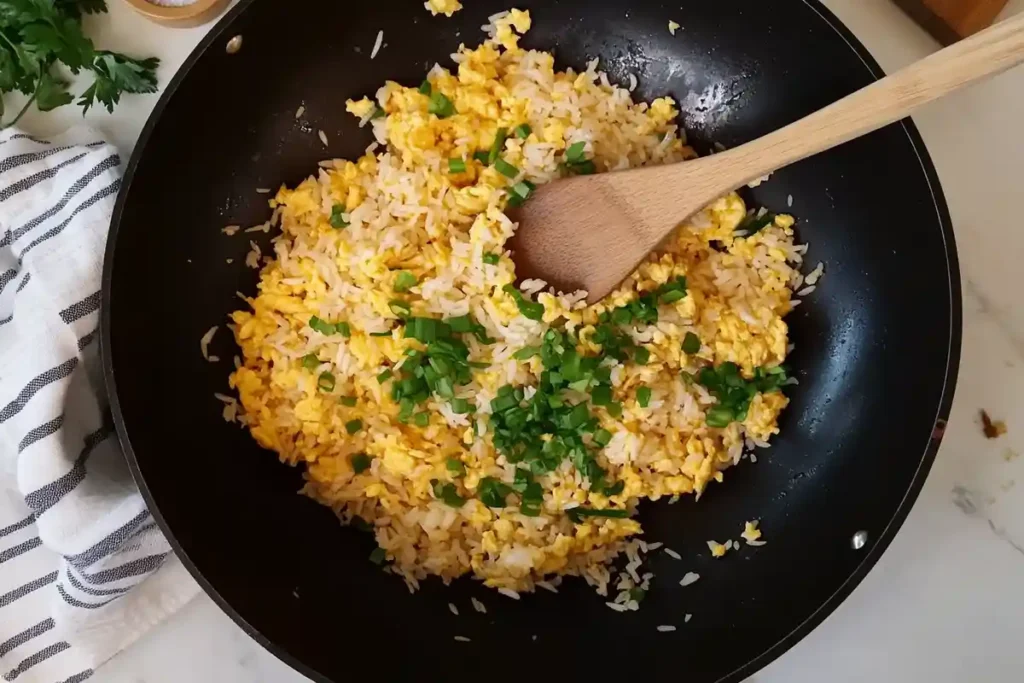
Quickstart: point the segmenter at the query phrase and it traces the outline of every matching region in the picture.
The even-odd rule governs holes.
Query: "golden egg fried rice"
[[[794,244],[793,217],[749,211],[737,194],[725,196],[681,226],[665,250],[652,256],[608,298],[588,307],[584,293],[554,294],[538,281],[515,283],[515,266],[504,246],[517,227],[505,214],[506,205],[528,200],[533,187],[571,173],[597,172],[691,159],[672,98],[636,103],[592,64],[582,73],[555,70],[553,55],[518,46],[531,21],[528,12],[512,10],[492,18],[488,39],[474,49],[459,47],[454,72],[435,65],[423,84],[385,83],[372,98],[349,101],[347,110],[371,128],[380,146],[354,161],[334,160],[295,188],[281,188],[270,202],[282,231],[264,262],[256,295],[231,318],[243,359],[229,380],[242,405],[229,416],[243,422],[260,445],[277,452],[283,462],[306,468],[303,493],[332,508],[343,522],[371,527],[379,547],[373,558],[414,587],[432,574],[447,582],[467,573],[506,593],[532,590],[564,575],[581,575],[605,595],[612,579],[608,563],[644,530],[632,516],[640,500],[700,493],[751,446],[766,446],[788,401],[780,390],[788,342],[785,316],[793,307],[804,247]]]

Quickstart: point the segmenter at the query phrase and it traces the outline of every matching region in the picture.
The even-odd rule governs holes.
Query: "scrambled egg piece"
[[[668,21],[668,29],[671,35],[675,35],[676,31],[680,28],[680,24],[672,20]]]
[[[383,148],[353,161],[335,161],[293,188],[282,188],[270,202],[281,227],[273,258],[262,270],[257,293],[231,318],[244,363],[229,378],[241,402],[241,419],[259,445],[277,452],[284,462],[305,467],[305,493],[335,510],[344,521],[370,524],[393,569],[414,588],[428,575],[450,580],[470,572],[492,587],[526,591],[551,575],[583,575],[596,586],[608,586],[607,564],[643,529],[628,517],[572,516],[572,508],[631,514],[641,500],[701,492],[738,460],[747,440],[768,441],[788,400],[780,391],[754,395],[742,420],[714,428],[705,420],[716,401],[688,378],[705,366],[735,362],[745,378],[784,361],[788,348],[788,314],[799,251],[793,241],[793,217],[781,215],[751,237],[734,234],[749,211],[736,193],[722,198],[690,221],[606,299],[590,307],[577,295],[537,294],[543,315],[530,319],[504,287],[515,281],[514,266],[504,247],[515,227],[503,210],[522,180],[540,183],[561,173],[568,147],[583,141],[596,171],[695,157],[678,128],[676,103],[668,97],[637,104],[592,74],[555,71],[552,54],[521,49],[518,38],[531,27],[529,12],[513,10],[495,21],[491,38],[475,49],[460,48],[457,70],[431,69],[423,85],[388,82],[374,95],[348,101],[346,111],[369,124]],[[598,464],[621,489],[598,492],[582,481],[571,461],[536,478],[543,493],[538,515],[525,514],[513,493],[504,507],[489,507],[480,498],[492,479],[512,485],[516,468],[492,442],[491,401],[506,383],[534,390],[545,368],[540,358],[517,358],[515,352],[541,343],[550,328],[573,333],[583,356],[603,353],[593,336],[604,315],[679,277],[686,280],[685,297],[659,306],[659,321],[630,331],[650,356],[645,363],[630,361],[608,364],[614,411],[608,406],[590,406],[609,442],[594,450]],[[466,315],[481,326],[483,339],[469,338],[471,379],[455,389],[469,411],[456,412],[449,401],[433,395],[407,415],[391,393],[402,362],[425,347],[403,334],[403,320],[413,317],[448,318]],[[448,14],[460,8],[456,0],[430,0],[428,8]],[[511,179],[488,158],[491,149],[516,172]],[[701,340],[695,354],[682,350],[688,333]],[[727,546],[708,544],[716,558]]]
[[[447,17],[451,17],[456,12],[462,9],[462,4],[457,0],[428,0],[424,5],[435,17],[439,14],[443,14]]]

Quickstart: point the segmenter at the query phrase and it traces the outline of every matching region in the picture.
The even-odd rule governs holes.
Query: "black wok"
[[[465,579],[449,589],[432,580],[416,595],[367,561],[372,539],[339,525],[329,510],[296,494],[301,477],[223,419],[213,392],[225,392],[229,363],[209,364],[199,355],[199,337],[238,305],[235,291],[253,292],[257,273],[242,266],[249,240],[220,235],[221,226],[265,221],[269,210],[255,188],[300,181],[323,158],[357,156],[371,139],[344,110],[344,99],[373,92],[387,78],[413,85],[463,41],[475,45],[488,15],[507,8],[506,0],[470,0],[453,19],[431,18],[420,2],[242,1],[205,39],[168,87],[138,142],[117,204],[106,255],[102,328],[106,375],[119,434],[139,485],[183,561],[212,597],[258,642],[313,679],[340,681],[366,673],[384,680],[518,680],[565,675],[603,681],[619,675],[684,677],[689,681],[741,680],[792,646],[838,605],[877,560],[908,513],[933,460],[952,398],[960,351],[961,300],[957,260],[949,216],[933,167],[913,123],[902,122],[787,169],[745,195],[755,204],[783,211],[791,194],[801,239],[811,244],[809,259],[828,268],[817,292],[788,317],[796,347],[790,362],[800,380],[772,447],[732,470],[697,503],[647,503],[640,508],[648,539],[662,541],[683,555],[684,562],[653,554],[654,587],[638,613],[615,614],[580,581],[568,581],[558,595],[539,594],[515,603]],[[682,121],[697,149],[743,143],[819,108],[883,75],[866,51],[829,12],[810,0],[682,0],[678,3],[562,1],[517,3],[533,10],[534,26],[524,44],[554,51],[560,67],[581,67],[595,55],[619,83],[636,73],[642,98],[671,93],[683,105]],[[744,520],[760,518],[769,544],[712,561],[704,541],[736,538]],[[236,351],[223,331],[210,352],[229,360]],[[235,34],[245,37],[241,52],[228,55],[224,46]],[[467,608],[471,594],[489,604],[487,616]],[[372,62],[368,55],[380,28],[386,44]],[[694,587],[677,585],[686,570],[703,576]],[[301,103],[306,109],[307,128],[293,118]],[[666,29],[670,18],[684,26],[674,37]],[[448,613],[448,601],[464,606],[461,617]],[[320,128],[331,142],[326,151],[315,133]],[[661,624],[677,625],[675,633],[656,632]],[[265,252],[270,235],[256,234]]]

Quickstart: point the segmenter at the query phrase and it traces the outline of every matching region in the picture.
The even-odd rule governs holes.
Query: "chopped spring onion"
[[[604,495],[609,497],[615,495],[621,494],[624,490],[625,484],[623,481],[620,481],[615,484],[611,486],[606,488],[603,492]]]
[[[621,518],[628,518],[629,514],[627,510],[615,509],[593,509],[578,507],[565,511],[572,521],[579,523],[583,518],[588,517]]]
[[[332,208],[329,220],[331,226],[336,229],[341,229],[346,227],[350,224],[345,220],[344,215],[346,212],[345,206],[339,203],[335,203]]]
[[[465,504],[466,500],[458,494],[458,490],[455,484],[451,483],[442,483],[436,480],[432,480],[432,490],[435,497],[443,502],[447,505],[458,508]]]
[[[319,367],[321,362],[316,355],[311,353],[303,357],[302,362],[303,367],[308,370],[314,370]]]
[[[637,364],[642,365],[646,365],[649,361],[650,357],[650,353],[648,349],[642,346],[636,348],[634,352],[634,359]]]
[[[495,253],[485,253],[483,256],[483,263],[490,265],[497,265],[500,261],[500,255]]]
[[[374,110],[370,117],[370,120],[374,120],[386,116],[386,111],[382,108],[376,105]]]
[[[607,446],[610,441],[611,441],[612,437],[611,433],[603,429],[599,429],[593,433],[593,439],[595,443],[602,447]]]
[[[451,402],[452,411],[456,414],[466,414],[471,413],[473,409],[469,401],[463,398],[453,398]]]
[[[428,105],[428,113],[437,115],[441,119],[446,118],[456,113],[454,105],[450,99],[440,92],[434,92],[430,97],[430,101]]]
[[[466,468],[464,463],[459,459],[451,457],[447,459],[446,464],[447,471],[459,476],[464,476],[466,473]]]
[[[423,428],[427,427],[429,424],[429,413],[424,411],[417,413],[413,416],[413,421],[416,426]]]
[[[332,335],[337,333],[338,329],[337,325],[328,323],[316,316],[312,316],[309,321],[309,327],[322,334],[327,335]]]
[[[650,402],[652,391],[648,386],[640,386],[636,392],[636,399],[641,408],[647,408]]]
[[[518,176],[519,172],[518,168],[499,157],[494,163],[495,169],[508,178],[514,179]]]
[[[743,233],[743,237],[749,237],[775,221],[776,215],[772,212],[766,212],[759,215],[755,213],[747,216],[742,220],[736,228],[734,232]]]
[[[344,396],[339,399],[341,404],[347,407],[354,407],[357,403],[357,398],[353,396]]]
[[[682,350],[688,354],[695,354],[699,352],[702,346],[702,344],[698,336],[692,332],[687,332],[682,343]]]
[[[543,319],[544,307],[542,303],[529,301],[520,291],[511,285],[505,285],[502,290],[510,294],[515,301],[520,312],[526,317],[532,320],[539,321]]]
[[[474,153],[473,155],[473,159],[486,166],[489,162],[489,152],[481,150]]]
[[[335,326],[338,333],[347,338],[351,336],[351,328],[349,322],[338,322]]]
[[[517,137],[521,139],[525,139],[531,134],[532,130],[531,126],[527,123],[523,123],[518,126],[514,129],[514,133]]]
[[[392,331],[385,331],[383,332],[377,332],[369,333],[369,337],[388,337],[392,336]]]
[[[412,287],[416,285],[418,281],[415,275],[406,271],[401,271],[396,276],[394,284],[394,288],[396,292],[407,292]]]
[[[537,346],[527,346],[516,351],[512,356],[515,360],[527,360],[541,353],[541,347]]]
[[[351,456],[350,461],[354,471],[357,474],[361,473],[369,468],[371,463],[371,459],[366,453],[358,453]]]
[[[348,434],[352,435],[362,430],[363,424],[360,419],[357,419],[346,422],[345,427]]]
[[[466,172],[467,168],[465,160],[458,158],[452,158],[448,160],[448,168],[450,173],[454,174]]]
[[[578,163],[584,160],[584,154],[586,143],[582,141],[574,143],[567,148],[564,157],[565,161],[570,164]]]
[[[430,81],[425,79],[418,88],[418,92],[429,97],[432,93],[432,87]]]
[[[502,508],[506,506],[506,497],[513,492],[512,488],[506,484],[492,477],[486,477],[480,480],[478,488],[481,501],[490,508]]]
[[[391,300],[388,305],[392,313],[401,318],[408,317],[411,313],[411,308],[407,302],[400,300]]]
[[[495,164],[499,157],[501,152],[504,148],[508,133],[507,128],[498,128],[492,145],[488,152],[487,163],[490,164]]]
[[[377,565],[381,565],[386,559],[386,551],[382,548],[378,547],[372,551],[369,557],[370,561]]]
[[[325,371],[318,376],[317,385],[319,389],[326,392],[330,392],[334,390],[336,383],[335,376],[331,373]]]
[[[387,381],[393,377],[393,373],[391,369],[386,369],[377,375],[377,379],[378,383],[382,384]]]

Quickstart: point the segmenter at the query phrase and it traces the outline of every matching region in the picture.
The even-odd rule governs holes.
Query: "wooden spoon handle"
[[[959,88],[1010,68],[1024,61],[1024,12],[958,43],[943,49],[808,116],[754,141],[715,156],[715,170],[721,173],[721,192],[727,192],[785,166],[836,146],[906,117],[918,107]]]

